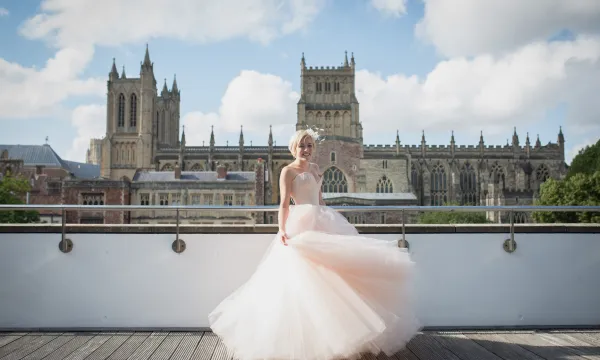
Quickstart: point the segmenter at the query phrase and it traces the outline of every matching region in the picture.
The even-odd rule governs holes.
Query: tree
[[[593,145],[587,146],[579,151],[572,161],[567,174],[564,180],[548,179],[541,185],[539,197],[535,203],[536,205],[547,206],[600,206],[600,139]],[[533,218],[536,222],[547,223],[557,223],[600,222],[600,213],[582,212],[533,212]]]
[[[591,175],[581,172],[573,175],[563,180],[548,179],[541,185],[539,198],[536,202],[536,205],[549,206],[600,206],[600,169]],[[536,222],[549,223],[561,222],[562,223],[596,223],[600,222],[600,213],[596,212],[534,212],[533,217]]]
[[[418,223],[423,224],[469,224],[490,223],[486,216],[486,212],[468,212],[457,210],[459,211],[445,212],[425,212],[420,214],[418,218]],[[459,203],[446,203],[445,206],[459,206]]]
[[[567,177],[568,178],[580,173],[585,174],[591,175],[600,170],[600,139],[594,144],[586,147],[580,150],[578,154],[574,157],[570,165],[568,170]]]
[[[31,191],[31,187],[27,179],[20,176],[16,177],[9,174],[4,176],[0,182],[0,204],[24,204],[23,200],[27,192]],[[24,223],[39,222],[39,213],[36,211],[0,211],[0,223]]]

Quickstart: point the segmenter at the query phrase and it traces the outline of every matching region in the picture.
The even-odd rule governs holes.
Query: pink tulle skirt
[[[364,352],[395,354],[420,330],[420,324],[414,315],[412,283],[414,265],[405,249],[398,248],[396,241],[381,240],[360,236],[352,224],[336,211],[325,206],[307,205],[291,206],[286,226],[289,239],[288,246],[283,246],[276,237],[269,247],[257,269],[247,282],[220,303],[208,317],[213,332],[219,336],[235,359],[247,360],[262,359],[284,359],[325,360],[357,357]]]

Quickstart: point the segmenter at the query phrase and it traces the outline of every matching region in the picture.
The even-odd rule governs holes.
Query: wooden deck
[[[0,360],[81,360],[85,359],[94,360],[189,360],[193,359],[210,360],[229,360],[224,346],[212,332],[102,332],[56,333],[45,332],[35,333],[16,333],[0,333]],[[531,360],[600,359],[600,331],[591,330],[587,331],[535,331],[425,332],[415,337],[402,352],[396,354],[393,360],[433,360],[442,359],[455,360],[522,359]],[[386,360],[387,356],[381,355],[376,358],[367,354],[363,359],[374,360]]]

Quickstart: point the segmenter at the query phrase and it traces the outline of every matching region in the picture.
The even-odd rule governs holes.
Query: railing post
[[[402,209],[401,211],[402,225],[402,238],[399,243],[399,247],[408,249],[409,248],[409,244],[407,240],[406,241],[405,230],[405,209]]]
[[[516,249],[517,245],[514,239],[514,211],[512,208],[510,211],[509,209],[510,229],[510,238],[505,240],[504,244],[503,245],[505,251],[509,253],[513,253]]]
[[[179,206],[176,210],[176,238],[174,242],[172,244],[172,249],[177,253],[181,253],[185,250],[186,246],[185,242],[179,238],[179,229],[180,213]]]
[[[72,250],[73,246],[73,244],[71,240],[67,238],[66,237],[66,211],[64,207],[62,207],[61,212],[62,210],[61,232],[61,240],[59,243],[59,250],[64,253],[68,253]]]

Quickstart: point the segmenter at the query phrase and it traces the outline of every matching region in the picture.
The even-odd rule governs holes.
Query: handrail
[[[172,205],[168,206],[152,205],[73,205],[66,204],[52,205],[32,204],[26,205],[0,204],[0,211],[54,209],[62,212],[61,238],[59,249],[66,254],[71,251],[73,247],[72,241],[66,237],[66,210],[100,211],[157,210],[176,210],[176,238],[172,245],[173,252],[180,253],[185,250],[186,244],[180,237],[180,211],[206,210],[215,211],[223,210],[228,211],[273,212],[278,211],[279,207],[275,205],[267,206],[238,206]],[[395,206],[331,206],[331,208],[345,212],[363,211],[367,212],[380,211],[402,211],[402,237],[399,241],[398,247],[408,248],[409,244],[406,240],[406,226],[405,215],[406,211],[420,212],[424,211],[441,212],[448,212],[463,211],[467,212],[498,211],[508,211],[510,222],[510,238],[504,241],[503,246],[506,252],[511,253],[516,250],[516,243],[514,239],[514,212],[548,211],[553,212],[600,212],[600,206]]]
[[[40,210],[44,209],[53,210],[80,210],[93,211],[162,210],[173,211],[177,210],[184,211],[198,210],[223,211],[277,212],[280,207],[276,205],[258,206],[190,205],[171,205],[167,206],[153,205],[79,205],[61,204],[55,205],[15,204],[0,204],[0,211],[23,210]],[[561,212],[600,212],[600,206],[415,206],[376,205],[372,206],[329,206],[330,208],[344,212],[348,212],[363,211],[367,212],[380,211],[407,211],[420,212],[424,211],[439,212],[463,212],[507,211],[526,212],[540,211]]]

